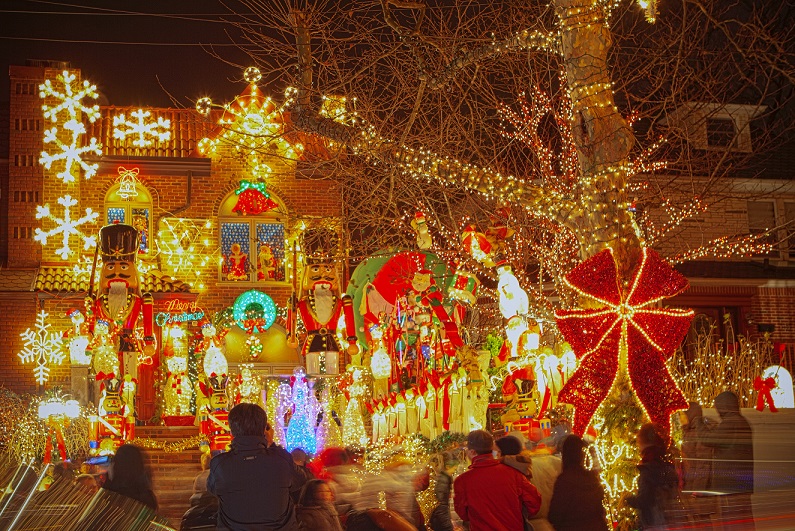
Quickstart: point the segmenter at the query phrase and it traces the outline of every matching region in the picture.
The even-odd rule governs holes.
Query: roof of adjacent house
[[[777,266],[761,261],[716,261],[700,260],[681,264],[674,267],[681,273],[689,278],[715,278],[738,279],[795,279],[795,268]]]
[[[75,273],[70,266],[43,266],[38,270],[32,290],[50,292],[88,292],[88,281],[89,275],[85,273]],[[190,286],[181,280],[175,279],[157,270],[154,270],[141,274],[141,284],[140,288],[142,292],[157,293],[182,293],[190,291]]]
[[[33,290],[33,286],[37,271],[36,269],[0,269],[0,292],[29,292]]]

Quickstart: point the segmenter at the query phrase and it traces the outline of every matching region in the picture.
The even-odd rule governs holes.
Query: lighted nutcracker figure
[[[338,286],[339,282],[334,261],[326,257],[308,258],[305,270],[302,287],[302,295],[299,299],[294,292],[288,319],[288,327],[294,342],[297,318],[301,318],[308,334],[301,350],[305,360],[308,375],[331,375],[338,374],[339,366],[339,355],[343,350],[337,337],[337,328],[340,318],[344,314],[345,336],[348,343],[347,352],[352,356],[358,354],[357,338],[355,328],[352,298],[347,295],[339,296]]]
[[[139,274],[136,264],[138,249],[138,232],[133,226],[122,224],[114,224],[100,228],[98,251],[103,263],[100,279],[98,294],[94,299],[90,293],[86,300],[86,307],[92,314],[92,323],[100,321],[108,323],[110,338],[118,338],[116,349],[121,363],[120,370],[127,382],[136,382],[139,352],[151,358],[155,351],[155,339],[153,335],[153,299],[150,293],[141,294]],[[142,346],[135,337],[135,330],[142,317],[144,334]],[[133,417],[134,407],[134,394],[123,390],[124,397],[131,402],[126,409]],[[96,376],[97,380],[113,380],[110,376],[99,371]],[[122,379],[120,374],[116,374],[117,379]]]

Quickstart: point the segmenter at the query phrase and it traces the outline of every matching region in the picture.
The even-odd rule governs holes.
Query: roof
[[[689,278],[716,278],[739,279],[795,279],[795,267],[784,267],[772,265],[761,261],[705,261],[688,262],[674,266],[678,271]]]
[[[94,122],[86,124],[86,138],[95,137],[102,146],[104,155],[115,156],[171,157],[195,157],[194,151],[199,140],[208,135],[215,125],[200,115],[193,109],[158,108],[133,106],[129,107],[103,106],[100,110],[100,118]],[[140,109],[150,113],[146,118],[147,123],[154,122],[161,118],[170,121],[170,139],[162,142],[155,140],[148,134],[147,139],[154,140],[150,146],[138,147],[133,144],[137,137],[133,134],[121,139],[114,137],[114,117],[124,114],[126,119],[131,120],[132,114]]]
[[[88,292],[88,275],[84,273],[76,273],[68,266],[41,266],[36,277],[33,289],[37,291],[54,292]],[[175,279],[157,270],[152,270],[141,275],[141,291],[152,293],[184,293],[190,291],[190,286],[181,280]]]
[[[4,269],[0,271],[0,292],[28,292],[32,291],[33,285],[37,271],[36,269],[26,269],[14,270]]]

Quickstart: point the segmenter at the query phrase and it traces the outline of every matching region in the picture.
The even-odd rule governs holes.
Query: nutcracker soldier
[[[344,316],[345,330],[345,337],[348,343],[347,352],[352,356],[358,354],[357,338],[355,328],[352,299],[349,295],[338,296],[339,281],[334,261],[327,257],[315,257],[309,257],[305,269],[300,299],[294,291],[288,317],[288,329],[291,335],[291,339],[297,346],[295,335],[297,319],[301,319],[307,331],[306,339],[301,350],[309,375],[333,375],[339,373],[339,357],[343,350],[337,337],[337,326],[341,316]]]
[[[114,224],[100,228],[98,251],[103,263],[99,281],[98,296],[92,297],[90,293],[86,300],[86,307],[92,316],[91,323],[104,322],[108,324],[111,341],[117,337],[119,341],[114,343],[119,357],[119,375],[108,374],[98,371],[96,377],[108,386],[112,380],[123,380],[133,385],[137,380],[137,365],[139,352],[151,357],[155,350],[155,339],[153,335],[153,300],[151,294],[141,294],[139,274],[135,263],[138,250],[138,232],[133,226],[122,224]],[[122,394],[129,403],[125,408],[125,416],[134,417],[134,392],[122,390]],[[135,337],[135,329],[142,316],[144,333],[143,346]],[[127,418],[127,424],[134,427],[134,418]]]

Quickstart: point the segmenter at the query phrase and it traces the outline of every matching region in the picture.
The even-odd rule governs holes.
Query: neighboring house
[[[673,126],[688,141],[689,149],[713,152],[716,157],[751,157],[752,169],[741,172],[730,171],[728,176],[706,186],[707,177],[680,175],[681,185],[674,185],[668,196],[674,205],[691,200],[693,191],[712,186],[713,195],[704,202],[712,203],[706,211],[685,220],[676,236],[658,246],[669,255],[706,244],[722,236],[744,236],[763,234],[762,240],[774,245],[772,253],[741,258],[705,258],[680,264],[676,268],[690,279],[691,288],[685,293],[670,300],[668,304],[695,308],[697,315],[693,325],[703,329],[713,322],[717,336],[725,337],[727,321],[737,336],[753,337],[767,333],[779,352],[784,354],[784,361],[791,370],[795,356],[795,142],[785,143],[754,164],[754,121],[766,110],[764,106],[693,103],[682,107],[668,117],[666,123]],[[664,173],[653,178],[671,183],[673,177]]]

